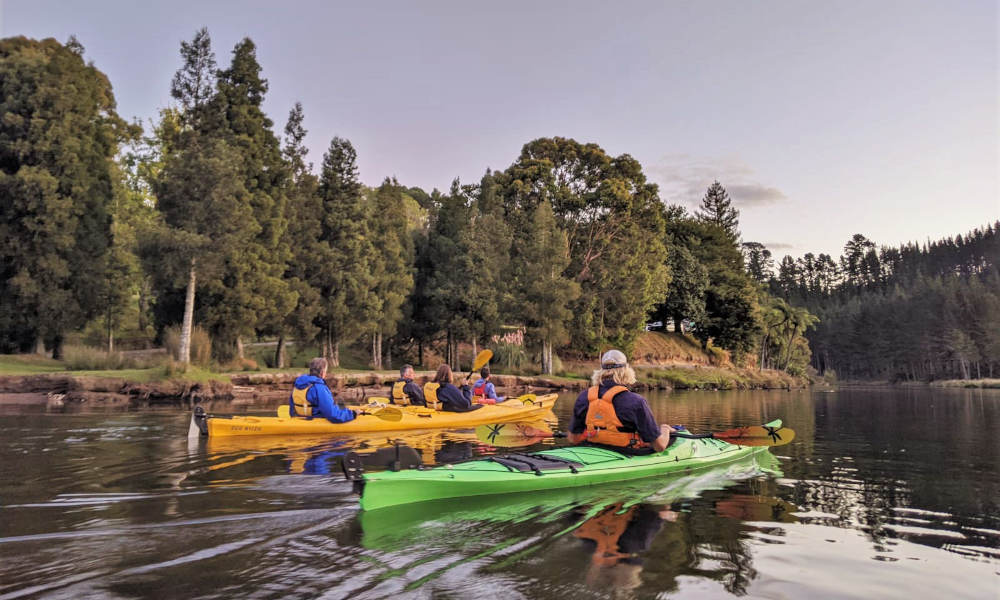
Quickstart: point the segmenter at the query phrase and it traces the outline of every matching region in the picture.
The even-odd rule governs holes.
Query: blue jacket
[[[499,399],[496,393],[495,387],[492,382],[485,382],[485,389],[484,394],[485,398],[493,399],[499,401]],[[474,396],[475,394],[475,390],[480,386],[480,382],[484,382],[483,381],[482,377],[474,383],[473,388]]]
[[[311,386],[306,395],[306,400],[313,406],[313,413],[312,418],[325,418],[334,423],[344,423],[352,420],[357,416],[354,411],[339,407],[335,402],[331,391],[323,379],[312,375],[302,374],[294,382],[294,388],[301,390]],[[290,394],[289,400],[290,412],[292,416],[297,416],[293,400]]]

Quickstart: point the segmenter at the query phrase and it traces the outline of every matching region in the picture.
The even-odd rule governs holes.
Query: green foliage
[[[337,353],[340,343],[353,340],[372,327],[373,316],[380,306],[380,301],[373,292],[374,282],[371,262],[374,240],[371,235],[362,186],[358,180],[355,150],[348,140],[334,137],[324,158],[318,192],[320,204],[316,218],[321,219],[320,242],[315,249],[317,259],[309,279],[310,284],[320,292],[323,307],[318,319],[325,333],[324,355],[332,357],[334,367],[339,365]]]
[[[896,381],[932,380],[942,378],[989,378],[1000,370],[1000,277],[997,273],[997,263],[1000,258],[1000,222],[969,233],[923,245],[909,244],[896,248],[880,247],[858,233],[850,238],[839,260],[845,277],[831,277],[837,262],[825,255],[808,254],[797,260],[785,256],[778,276],[770,281],[771,290],[785,299],[803,304],[821,319],[814,331],[806,334],[812,350],[814,366],[822,373],[832,369],[845,379],[882,379]]]
[[[613,345],[627,349],[632,345],[653,305],[662,300],[669,282],[669,272],[666,266],[667,250],[664,241],[665,211],[656,186],[647,182],[638,161],[628,155],[610,157],[597,144],[582,144],[566,138],[541,138],[525,145],[518,160],[498,177],[507,217],[517,231],[526,229],[535,207],[544,202],[550,203],[560,228],[567,233],[571,261],[562,275],[581,284],[581,295],[571,304],[574,316],[571,332],[572,345],[579,350],[596,351],[602,346]],[[512,260],[517,260],[518,244],[512,248]]]
[[[109,207],[114,195],[114,156],[126,128],[116,113],[111,86],[103,72],[83,61],[83,48],[73,39],[65,47],[52,39],[37,41],[21,37],[0,40],[0,195],[5,201],[0,218],[0,308],[0,350],[27,350],[42,338],[59,356],[65,331],[81,326],[105,308],[106,267],[111,240]]]
[[[526,326],[529,337],[541,343],[541,359],[542,373],[551,374],[555,372],[553,357],[553,346],[563,344],[569,340],[569,324],[574,317],[570,305],[580,296],[580,284],[562,275],[570,262],[569,249],[566,234],[558,228],[552,209],[548,201],[542,201],[534,210],[530,224],[521,243],[522,249],[518,256],[519,262],[514,268],[517,312]]]
[[[700,209],[696,212],[696,216],[702,221],[723,230],[734,242],[739,239],[739,211],[732,205],[727,192],[719,181],[715,181],[708,189],[702,200]]]

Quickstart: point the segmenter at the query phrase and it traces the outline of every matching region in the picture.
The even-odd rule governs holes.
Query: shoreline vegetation
[[[189,406],[197,402],[214,404],[218,409],[273,406],[285,401],[290,384],[303,368],[258,368],[255,361],[246,361],[248,369],[239,371],[217,367],[180,369],[162,353],[157,355],[162,363],[148,368],[69,370],[66,362],[34,355],[0,355],[0,404],[44,404],[55,409],[75,405],[150,408],[160,406]],[[748,369],[735,366],[711,348],[704,352],[690,337],[647,331],[640,337],[632,358],[637,374],[636,390],[727,390],[804,388],[813,383],[809,378],[794,376],[782,371]],[[536,370],[509,368],[494,363],[494,381],[502,394],[511,395],[544,390],[576,390],[588,387],[594,361],[564,359],[557,375],[539,375]],[[356,401],[375,396],[388,396],[391,384],[399,377],[397,370],[341,367],[330,370],[327,381],[343,400]],[[422,383],[434,375],[430,363],[417,372],[417,382]],[[306,361],[312,348],[301,348],[296,354],[296,364]],[[345,349],[344,361],[350,363],[351,352]]]

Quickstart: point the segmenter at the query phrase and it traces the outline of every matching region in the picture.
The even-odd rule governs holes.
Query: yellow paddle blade
[[[361,414],[369,414],[377,417],[383,420],[395,422],[402,420],[403,414],[399,408],[391,407],[383,407],[370,412],[366,412]]]
[[[473,363],[472,371],[476,371],[480,369],[488,363],[493,356],[493,352],[487,349],[480,352],[476,357]]]
[[[537,398],[536,394],[530,393],[522,395],[517,398],[523,405],[534,405]]]
[[[286,404],[282,404],[277,409],[277,417],[286,419],[291,418],[290,413],[290,407]]]

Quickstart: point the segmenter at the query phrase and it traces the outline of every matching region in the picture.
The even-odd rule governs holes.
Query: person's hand
[[[669,425],[665,424],[661,424],[661,434],[669,436],[673,434],[676,430]]]

